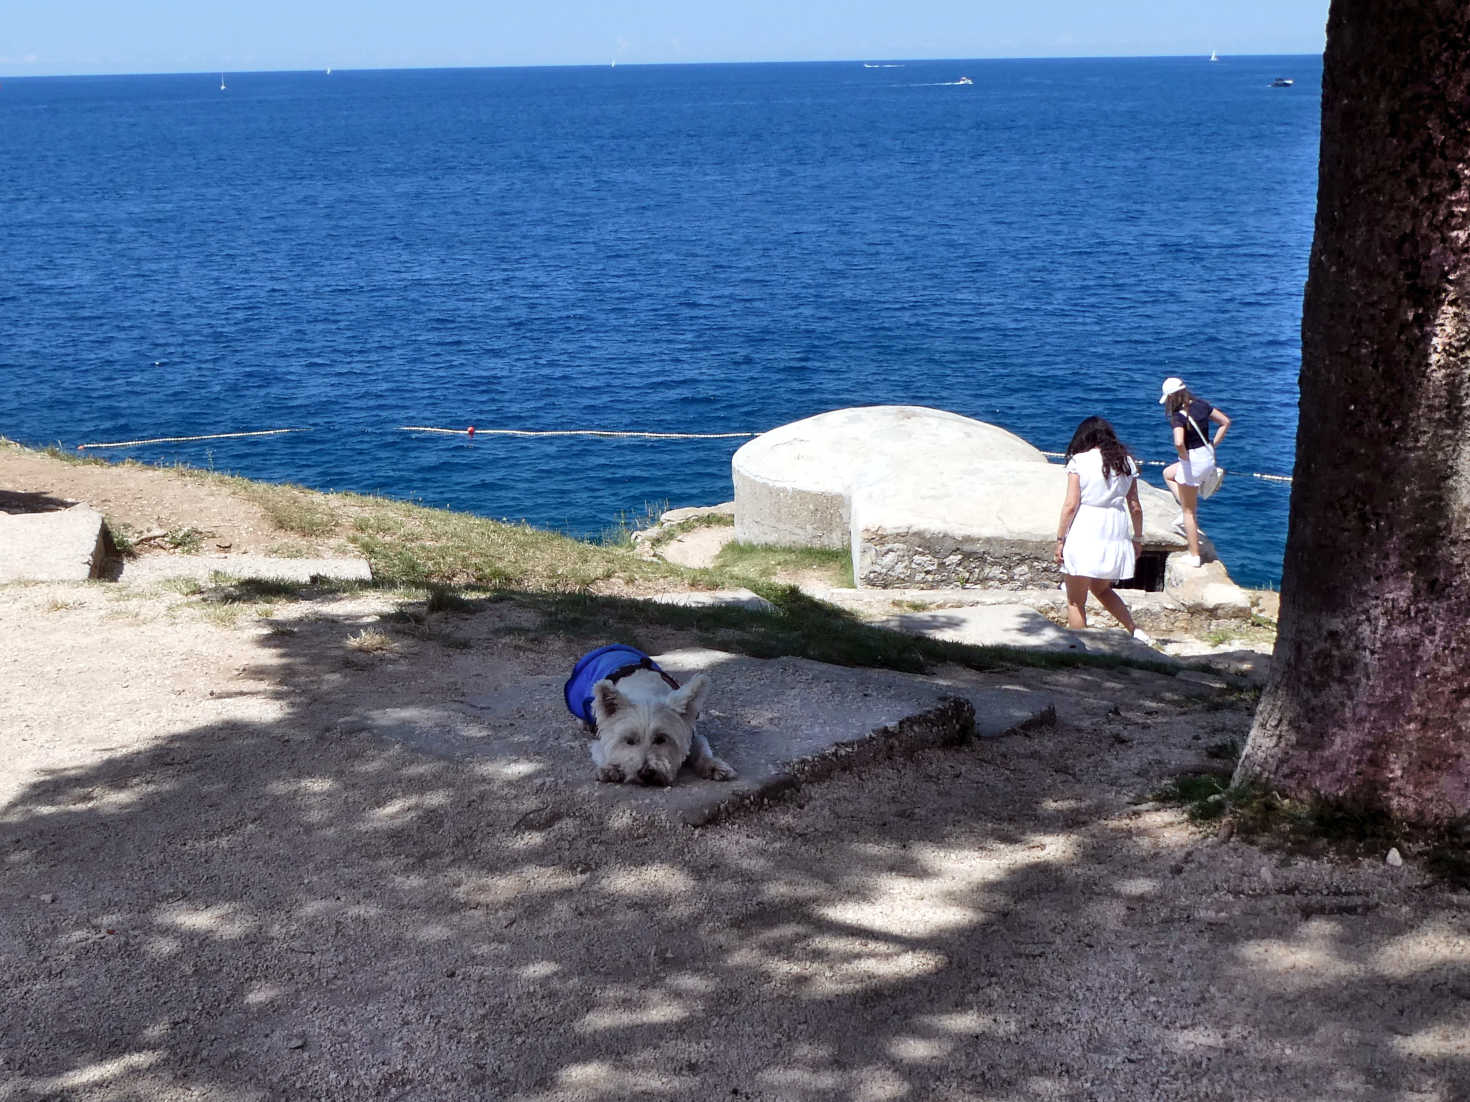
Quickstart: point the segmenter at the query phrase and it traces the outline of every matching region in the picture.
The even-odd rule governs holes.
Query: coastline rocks
[[[1171,554],[1166,561],[1164,579],[1166,592],[1179,607],[1192,614],[1203,614],[1222,619],[1249,619],[1253,611],[1251,596],[1231,580],[1223,564],[1214,559],[1209,559],[1197,567],[1188,565],[1184,554]]]

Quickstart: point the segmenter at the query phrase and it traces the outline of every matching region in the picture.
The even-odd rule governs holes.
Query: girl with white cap
[[[1215,450],[1228,431],[1231,420],[1224,412],[1190,393],[1184,381],[1176,376],[1163,380],[1159,403],[1164,406],[1172,427],[1173,441],[1180,461],[1166,467],[1163,474],[1167,487],[1181,506],[1184,533],[1190,552],[1190,566],[1201,566],[1197,518],[1199,487],[1210,478],[1216,465]],[[1210,421],[1218,426],[1211,441],[1207,435]]]

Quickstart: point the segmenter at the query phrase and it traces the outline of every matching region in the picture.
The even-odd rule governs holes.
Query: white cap
[[[1186,389],[1186,385],[1183,380],[1177,377],[1169,377],[1164,380],[1162,384],[1162,393],[1158,404],[1164,404],[1170,395],[1179,391]]]

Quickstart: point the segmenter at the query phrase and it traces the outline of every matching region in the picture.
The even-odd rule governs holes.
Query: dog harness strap
[[[648,656],[644,656],[639,662],[629,664],[619,668],[606,676],[605,679],[615,683],[622,678],[644,669],[651,670],[659,674],[670,687],[676,690],[680,688],[679,683],[670,675],[655,664]]]

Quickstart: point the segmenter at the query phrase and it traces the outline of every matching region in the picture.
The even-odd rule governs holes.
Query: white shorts
[[[1178,463],[1178,475],[1177,480],[1178,484],[1199,487],[1216,465],[1214,450],[1208,446],[1188,450],[1187,458]]]

